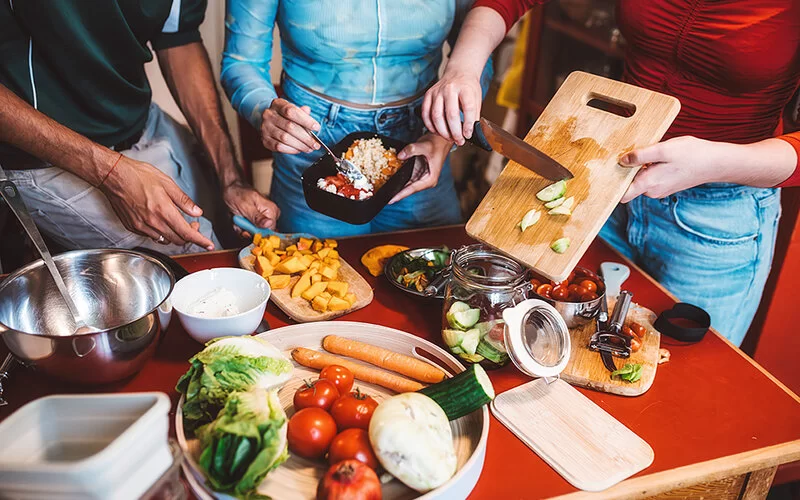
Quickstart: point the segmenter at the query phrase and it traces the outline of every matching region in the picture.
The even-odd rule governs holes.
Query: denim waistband
[[[717,199],[723,200],[747,196],[766,197],[777,192],[779,188],[763,188],[747,186],[733,183],[707,183],[676,193],[677,197],[712,200]]]

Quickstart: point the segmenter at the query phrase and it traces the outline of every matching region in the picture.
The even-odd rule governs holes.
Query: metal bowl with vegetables
[[[417,296],[444,298],[444,285],[449,271],[451,251],[446,247],[440,248],[421,248],[408,250],[395,255],[384,268],[384,273],[387,279],[399,289]],[[433,284],[436,291],[426,293],[426,289]],[[436,287],[437,282],[441,285]]]
[[[552,305],[561,315],[569,328],[573,328],[585,324],[593,319],[598,313],[605,294],[605,283],[599,275],[583,267],[576,267],[565,281],[557,283],[535,275],[531,277],[530,282],[532,286],[531,296],[543,299]]]
[[[336,352],[341,366],[350,366],[355,379],[350,396],[356,388],[378,402],[368,427],[369,442],[381,465],[378,472],[389,471],[393,477],[380,482],[380,491],[383,499],[440,498],[466,498],[477,482],[484,463],[489,423],[487,402],[495,395],[488,377],[478,365],[465,369],[456,359],[437,346],[411,334],[372,324],[339,321],[295,325],[277,329],[255,337],[236,337],[214,353],[213,344],[192,359],[192,367],[177,388],[186,394],[181,398],[176,416],[176,432],[186,457],[185,470],[189,484],[200,499],[263,496],[285,499],[319,498],[317,488],[328,487],[332,470],[353,460],[329,464],[334,452],[333,443],[326,457],[306,458],[293,443],[293,421],[304,412],[324,412],[320,407],[298,406],[298,395],[309,383],[326,382],[329,362]],[[224,406],[209,392],[200,391],[202,364],[225,364],[227,375],[217,381],[221,384],[237,384]],[[390,361],[379,367],[348,361],[352,359],[366,361],[370,350],[373,355],[390,350],[399,368]],[[336,413],[337,399],[330,411],[338,428],[334,442],[353,428],[341,426]],[[254,424],[263,437],[260,441],[236,433]],[[440,382],[417,383],[410,374],[424,378],[438,371]],[[210,424],[197,426],[211,416],[203,413],[220,407],[224,408]],[[371,496],[326,496],[321,498],[375,498]],[[257,353],[270,359],[246,361]],[[249,464],[240,460],[240,456],[254,457]],[[403,457],[399,463],[392,457]],[[253,345],[232,345],[243,342]]]

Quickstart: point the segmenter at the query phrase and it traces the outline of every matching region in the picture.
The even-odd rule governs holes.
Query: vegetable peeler
[[[609,371],[616,371],[613,356],[624,358],[630,357],[631,351],[631,339],[621,332],[632,300],[632,293],[628,291],[621,291],[612,315],[608,318],[606,297],[601,301],[601,307],[598,317],[597,330],[590,340],[590,349],[598,351],[605,366]]]

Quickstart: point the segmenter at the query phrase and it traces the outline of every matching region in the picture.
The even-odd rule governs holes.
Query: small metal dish
[[[446,281],[442,282],[442,286],[437,287],[436,293],[429,295],[414,288],[410,288],[397,281],[404,263],[403,259],[406,257],[417,258],[423,257],[430,261],[433,261],[432,252],[437,251],[443,251],[450,252],[450,250],[443,248],[418,248],[404,251],[392,257],[384,267],[384,275],[394,286],[407,293],[421,297],[443,299]],[[448,264],[444,269],[445,273],[449,267],[449,261]]]
[[[586,268],[576,267],[574,271],[584,277],[590,278],[599,284],[602,288],[597,298],[589,301],[577,302],[558,300],[540,295],[535,290],[531,290],[530,297],[542,299],[553,306],[561,315],[569,328],[574,328],[585,324],[594,319],[600,309],[600,305],[605,293],[605,283],[602,277]],[[532,273],[532,277],[545,282],[551,282]]]

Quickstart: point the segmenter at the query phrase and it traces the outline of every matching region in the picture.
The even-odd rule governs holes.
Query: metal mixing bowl
[[[602,288],[596,299],[590,301],[580,302],[563,301],[550,298],[544,297],[532,291],[530,296],[541,299],[552,305],[561,315],[569,328],[575,328],[591,321],[598,314],[602,300],[605,294],[605,284],[603,279],[597,274],[583,267],[576,267],[574,271],[582,276],[589,277],[596,281]],[[537,279],[546,283],[550,281],[538,276],[533,276]]]
[[[34,363],[39,370],[65,381],[96,384],[120,380],[136,373],[153,353],[173,311],[168,299],[175,282],[173,275],[166,266],[156,259],[135,251],[110,249],[70,251],[54,257],[55,264],[63,277],[72,298],[90,326],[97,330],[90,333],[74,334],[74,320],[42,261],[38,260],[16,271],[0,283],[0,334],[11,352],[21,360]]]

